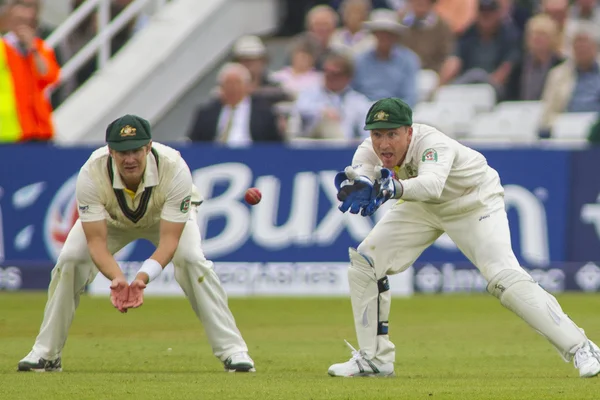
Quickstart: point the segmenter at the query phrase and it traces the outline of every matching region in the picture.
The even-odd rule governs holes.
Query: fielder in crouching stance
[[[106,132],[107,146],[96,150],[80,170],[76,187],[79,219],[70,232],[53,270],[48,299],[41,328],[32,350],[18,365],[18,371],[62,371],[61,354],[81,295],[86,285],[93,280],[99,271],[111,281],[111,301],[121,313],[143,304],[143,290],[149,282],[159,276],[165,266],[172,260],[175,267],[175,278],[182,288],[205,329],[214,354],[221,360],[228,371],[254,371],[254,364],[227,304],[227,298],[211,263],[203,255],[196,213],[201,200],[193,184],[190,170],[177,150],[151,141],[151,134],[149,122],[137,116],[126,115],[110,123]],[[138,239],[147,239],[157,246],[156,251],[144,263],[132,282],[127,282],[113,255],[129,243]]]
[[[332,365],[328,371],[331,376],[389,376],[394,374],[395,348],[388,335],[388,321],[391,297],[387,275],[403,272],[445,231],[460,249],[479,270],[488,283],[487,291],[499,299],[502,305],[516,314],[547,339],[567,362],[573,359],[581,377],[592,377],[600,373],[600,350],[563,311],[555,298],[538,285],[519,264],[512,250],[508,222],[499,175],[480,153],[462,145],[429,125],[413,124],[411,108],[399,99],[388,98],[377,101],[368,112],[365,129],[370,131],[370,136],[357,149],[351,166],[338,174],[335,179],[341,211],[371,215],[388,199],[400,200],[383,217],[358,247],[349,249],[350,265],[348,273],[351,301],[359,347],[348,362]]]

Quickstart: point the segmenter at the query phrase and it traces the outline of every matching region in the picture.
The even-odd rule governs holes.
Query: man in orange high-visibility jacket
[[[15,1],[9,5],[9,26],[11,31],[3,37],[0,46],[0,90],[2,94],[0,98],[0,142],[47,141],[53,140],[54,130],[52,120],[52,108],[48,97],[45,92],[48,87],[58,81],[60,69],[55,57],[54,51],[45,45],[44,41],[36,36],[36,9],[33,3]]]

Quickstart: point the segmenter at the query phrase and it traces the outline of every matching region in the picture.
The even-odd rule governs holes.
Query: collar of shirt
[[[600,10],[600,6],[595,6],[592,11],[590,15],[586,17],[582,16],[582,11],[580,7],[575,4],[570,7],[570,12],[569,14],[572,19],[589,20],[591,20],[590,21],[595,19]]]
[[[338,92],[334,92],[329,90],[324,87],[323,86],[323,91],[327,96],[334,97],[338,97],[341,103],[344,99],[352,90],[349,85],[345,87],[345,88]]]
[[[400,167],[401,168],[405,167],[406,165],[411,163],[414,157],[414,153],[416,145],[415,144],[416,135],[416,131],[418,128],[413,127],[413,133],[406,154],[405,158]]]
[[[11,31],[9,32],[3,36],[3,39],[12,47],[16,49],[23,55],[27,55],[27,52],[14,32]]]
[[[350,45],[360,42],[363,39],[368,36],[368,32],[364,30],[360,30],[357,32],[353,34],[347,29],[343,29],[341,32],[342,39],[345,44]]]
[[[592,66],[589,70],[584,71],[576,67],[576,72],[579,74],[588,74],[586,73],[593,74],[597,74],[600,72],[600,68],[597,62],[594,62]]]
[[[402,20],[402,24],[407,25],[405,26],[424,28],[431,27],[435,25],[437,21],[437,16],[435,13],[431,12],[426,15],[425,18],[420,19],[415,16],[413,12],[409,12]]]
[[[365,60],[375,62],[373,63],[379,62],[383,63],[388,62],[402,62],[406,59],[402,56],[406,53],[407,48],[398,44],[392,47],[390,51],[389,58],[385,59],[380,59],[377,55],[376,49],[371,49],[367,50],[364,54]]]
[[[149,187],[157,186],[159,181],[158,170],[157,163],[153,153],[151,151],[147,157],[147,161],[146,168],[142,180],[138,189],[138,193],[144,190],[144,188]],[[122,181],[115,162],[113,158],[112,161],[114,174],[113,181],[113,188],[118,189],[127,189]]]
[[[226,111],[227,113],[231,112],[235,109],[236,112],[242,109],[246,109],[246,108],[250,107],[250,97],[246,96],[235,106],[233,107],[229,105],[223,105],[222,110]]]

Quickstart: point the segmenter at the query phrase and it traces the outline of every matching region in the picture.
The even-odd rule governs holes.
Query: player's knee
[[[374,267],[372,258],[364,253],[360,252],[360,245],[359,249],[349,248],[349,256],[351,267],[362,270],[372,271]]]
[[[202,252],[192,250],[188,250],[177,254],[176,255],[173,260],[173,264],[178,268],[208,268],[213,264],[206,260]]]
[[[373,246],[372,246],[365,240],[360,243],[360,245],[356,248],[356,252],[357,252],[370,260],[370,263],[373,263],[374,256],[373,251]]]
[[[512,286],[519,282],[529,282],[536,283],[533,279],[527,272],[523,270],[513,269],[504,269],[498,273],[491,279],[490,279],[487,287],[487,291],[494,296],[499,299],[501,298],[502,294]]]
[[[64,265],[65,268],[72,268],[77,265],[91,262],[91,258],[87,247],[83,248],[83,249],[72,246],[65,246],[61,251],[58,257],[57,261],[57,265]]]

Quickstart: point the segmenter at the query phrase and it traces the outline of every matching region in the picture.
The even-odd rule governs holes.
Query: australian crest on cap
[[[378,111],[374,116],[374,121],[387,121],[389,116],[389,114],[384,112],[385,111]]]
[[[135,136],[136,134],[136,128],[133,127],[129,125],[125,125],[120,131],[120,136],[123,137]]]

